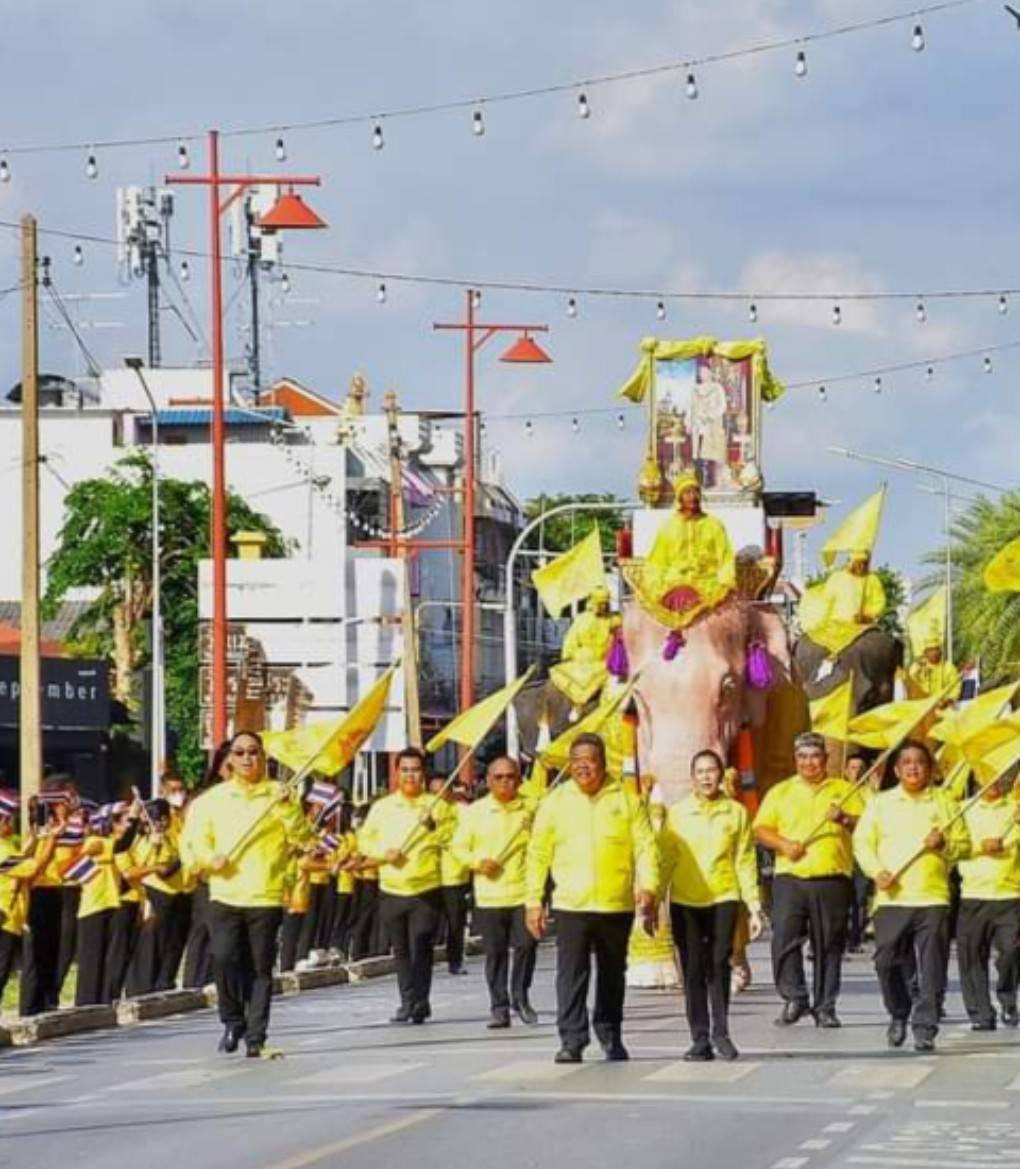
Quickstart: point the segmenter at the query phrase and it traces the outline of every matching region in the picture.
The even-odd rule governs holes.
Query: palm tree
[[[984,584],[983,573],[986,565],[1003,546],[1020,535],[1020,491],[1005,492],[996,503],[983,496],[974,502],[954,523],[951,530],[953,573],[952,587],[954,656],[956,661],[980,660],[983,679],[991,683],[1016,674],[1020,658],[1020,592],[990,593]],[[937,569],[922,582],[922,586],[938,586],[944,582],[945,547],[925,555],[923,562]]]

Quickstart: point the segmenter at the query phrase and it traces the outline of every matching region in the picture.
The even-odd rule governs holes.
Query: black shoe
[[[935,1049],[935,1041],[933,1036],[925,1035],[915,1035],[914,1040],[914,1050],[918,1052],[933,1052]]]
[[[262,1042],[254,1040],[248,1040],[246,1043],[246,1058],[262,1058],[263,1046]]]
[[[617,1037],[604,1047],[605,1058],[607,1062],[624,1062],[629,1061],[629,1052],[623,1044],[621,1039]]]
[[[449,966],[449,973],[452,975],[467,975],[468,971],[462,963],[458,963]]]
[[[423,1025],[431,1016],[431,1010],[427,1003],[414,1008],[411,1012],[410,1017],[410,1022],[415,1025]]]
[[[902,1047],[905,1041],[907,1033],[907,1025],[905,1020],[892,1020],[888,1026],[887,1031],[887,1043],[890,1048],[897,1048]]]
[[[996,1029],[996,1022],[993,1017],[992,1019],[982,1020],[975,1021],[971,1023],[971,1030],[974,1032],[994,1032]]]
[[[564,1045],[554,1056],[554,1063],[559,1064],[577,1064],[582,1062],[582,1050]]]
[[[411,1008],[406,1006],[402,1006],[391,1016],[390,1023],[406,1023],[410,1021],[412,1013]]]
[[[486,1026],[489,1030],[505,1029],[511,1026],[510,1015],[508,1011],[493,1011],[489,1021]]]
[[[714,1054],[711,1044],[706,1040],[697,1041],[684,1053],[683,1060],[690,1062],[708,1062],[714,1060]]]
[[[526,999],[512,1004],[512,1009],[515,1011],[522,1022],[528,1025],[535,1025],[540,1021],[537,1013]]]
[[[231,1054],[237,1051],[240,1041],[244,1034],[244,1026],[231,1025],[225,1027],[224,1031],[218,1046],[218,1051],[222,1053]]]
[[[1014,1003],[1001,1006],[1001,1019],[1004,1026],[1010,1028],[1016,1028],[1019,1022],[1017,1005]]]
[[[838,1029],[843,1025],[833,1009],[829,1008],[815,1012],[815,1019],[816,1027],[824,1029]]]
[[[810,1013],[809,1002],[802,1000],[786,1001],[780,1014],[775,1021],[776,1025],[783,1026],[791,1026],[799,1020]]]
[[[713,1040],[715,1052],[719,1058],[728,1061],[734,1061],[739,1057],[739,1053],[732,1041],[728,1036],[722,1036]]]

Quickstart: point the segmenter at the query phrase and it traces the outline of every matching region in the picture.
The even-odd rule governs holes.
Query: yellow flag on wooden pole
[[[844,682],[822,697],[810,702],[809,707],[812,731],[846,743],[848,737],[848,726],[853,710],[853,678],[851,674]]]
[[[945,586],[940,586],[928,598],[909,613],[906,619],[906,624],[913,658],[918,659],[922,657],[927,646],[937,642],[944,649],[946,637],[947,592]]]
[[[472,748],[476,747],[487,734],[499,717],[503,714],[534,672],[535,667],[531,665],[526,672],[513,682],[492,694],[456,716],[445,727],[429,740],[426,749],[431,754],[450,741]]]
[[[880,749],[890,748],[909,736],[937,706],[944,696],[941,692],[931,697],[919,700],[898,700],[881,705],[863,713],[850,720],[848,727],[848,738],[859,746]]]
[[[587,596],[596,588],[605,584],[605,575],[603,565],[600,532],[597,524],[585,538],[545,566],[534,571],[531,579],[543,603],[551,616],[556,617],[571,603]]]
[[[886,488],[884,484],[849,514],[822,547],[821,556],[827,567],[831,567],[839,553],[871,553],[876,541],[884,503]]]
[[[998,551],[984,569],[983,578],[986,588],[991,592],[1020,591],[1020,537],[1018,537]]]

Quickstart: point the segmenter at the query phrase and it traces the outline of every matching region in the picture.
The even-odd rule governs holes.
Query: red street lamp
[[[500,358],[504,362],[520,364],[546,364],[553,360],[529,335],[536,332],[548,333],[548,325],[522,324],[482,324],[475,320],[476,298],[475,290],[466,291],[466,320],[456,323],[434,323],[433,330],[463,332],[465,339],[465,436],[464,447],[465,467],[463,497],[462,622],[460,706],[463,711],[474,703],[475,604],[474,599],[476,460],[475,447],[475,355],[495,334],[509,332],[522,334]]]
[[[222,258],[220,224],[221,215],[251,188],[260,185],[286,186],[290,188],[259,221],[264,228],[322,228],[327,225],[292,191],[294,186],[321,185],[318,176],[260,175],[222,175],[219,168],[219,134],[215,129],[208,132],[209,174],[169,175],[164,179],[168,183],[208,186],[211,242],[211,296],[213,393],[211,426],[212,476],[211,552],[213,565],[212,668],[212,738],[216,744],[226,738],[227,718],[226,491],[225,478],[225,427],[224,423]],[[221,188],[230,190],[221,201]]]

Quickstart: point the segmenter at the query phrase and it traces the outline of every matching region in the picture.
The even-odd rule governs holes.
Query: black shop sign
[[[106,662],[90,659],[43,659],[41,665],[41,700],[43,726],[52,729],[105,729],[109,728],[110,708],[108,669]],[[0,656],[0,725],[18,726],[20,722],[20,658],[12,655]]]

